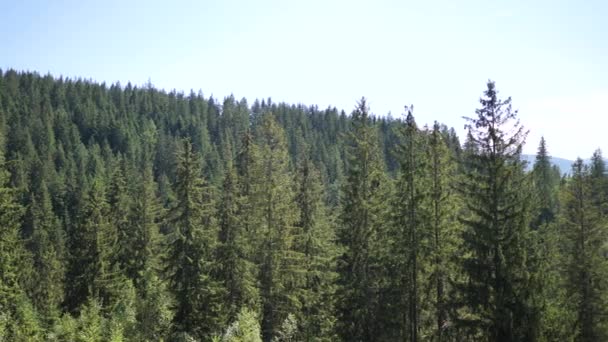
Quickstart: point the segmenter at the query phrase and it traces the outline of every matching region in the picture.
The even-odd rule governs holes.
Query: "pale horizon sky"
[[[220,99],[233,93],[237,98],[271,98],[276,102],[315,104],[322,108],[333,106],[350,112],[361,95],[368,98],[372,112],[378,115],[402,115],[404,105],[414,104],[418,124],[431,123],[435,120],[456,128],[463,140],[463,116],[472,116],[488,79],[494,80],[502,97],[511,96],[522,123],[530,132],[524,153],[535,153],[541,134],[545,136],[551,155],[564,158],[589,157],[598,146],[608,155],[608,139],[605,133],[608,119],[608,2],[604,1],[381,1],[281,1],[275,0],[241,1],[26,1],[0,1],[0,68],[35,71],[56,76],[79,77],[110,83],[117,81],[141,85],[150,80],[158,89],[199,90]]]

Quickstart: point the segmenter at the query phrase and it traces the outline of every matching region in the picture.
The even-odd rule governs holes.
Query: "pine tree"
[[[419,341],[421,332],[421,302],[422,294],[427,292],[420,288],[426,271],[421,263],[427,256],[425,251],[428,244],[428,210],[426,206],[428,199],[427,162],[424,147],[424,135],[417,127],[413,114],[413,107],[406,107],[407,117],[401,129],[401,141],[396,151],[400,166],[396,187],[396,194],[393,217],[395,226],[393,253],[395,260],[396,269],[395,279],[399,294],[399,340]]]
[[[257,251],[255,259],[259,266],[259,274],[260,292],[262,304],[262,320],[261,325],[263,341],[270,341],[279,330],[283,322],[289,314],[296,314],[300,305],[297,297],[300,281],[301,255],[293,249],[294,229],[297,218],[298,212],[294,199],[292,177],[289,171],[289,159],[284,132],[269,113],[262,118],[258,133],[259,145],[259,160],[254,162],[252,173],[255,180],[252,187],[251,201],[258,225],[253,233],[258,236],[256,244]]]
[[[383,332],[378,327],[383,323],[377,320],[379,308],[379,288],[381,281],[379,276],[383,274],[380,265],[377,245],[380,226],[383,219],[382,206],[386,198],[381,160],[377,144],[377,135],[372,125],[365,99],[361,99],[353,114],[353,127],[348,136],[348,157],[342,189],[338,236],[339,240],[344,247],[344,251],[338,260],[339,286],[336,296],[337,303],[338,327],[342,339],[350,341],[373,341],[380,340]]]
[[[562,213],[560,221],[563,244],[562,249],[565,253],[564,275],[568,297],[567,305],[576,315],[574,324],[571,328],[575,333],[575,341],[598,341],[608,339],[604,318],[606,314],[606,291],[607,261],[602,252],[602,247],[608,239],[605,220],[595,205],[593,195],[593,175],[588,167],[584,165],[580,158],[572,165],[572,177],[567,183],[562,202]]]
[[[191,144],[188,140],[184,140],[177,157],[178,161],[176,173],[175,193],[177,198],[177,203],[168,213],[167,221],[172,230],[169,236],[166,255],[164,261],[165,265],[164,272],[176,301],[175,305],[174,328],[176,334],[186,333],[201,338],[208,338],[219,331],[221,320],[219,316],[221,309],[220,301],[222,289],[216,280],[211,277],[214,267],[212,260],[215,232],[208,219],[211,215],[212,204],[204,197],[208,187],[201,176],[202,166],[198,154],[194,152]]]
[[[337,249],[335,245],[335,234],[326,210],[323,198],[323,189],[319,173],[315,168],[307,154],[301,157],[296,176],[296,202],[300,210],[297,226],[295,249],[304,256],[304,264],[305,280],[300,300],[303,305],[300,320],[300,341],[330,341],[335,340],[334,321],[333,317],[336,273],[335,269],[336,265]]]
[[[527,134],[516,118],[518,112],[511,109],[511,98],[499,100],[494,83],[489,81],[484,96],[480,100],[482,108],[476,110],[477,118],[467,118],[468,140],[476,146],[476,153],[467,153],[467,165],[463,181],[460,187],[468,214],[460,218],[466,229],[463,236],[465,248],[462,261],[467,280],[460,287],[470,314],[461,318],[458,323],[490,341],[508,341],[533,339],[537,325],[535,309],[530,306],[531,295],[528,291],[529,276],[526,256],[529,203],[527,185],[520,156],[523,142]]]

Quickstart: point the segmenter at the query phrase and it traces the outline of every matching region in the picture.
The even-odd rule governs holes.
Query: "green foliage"
[[[395,311],[398,339],[403,340],[418,341],[422,325],[421,306],[425,301],[422,293],[429,293],[422,288],[423,280],[428,278],[428,266],[423,264],[423,260],[429,257],[428,250],[430,240],[428,218],[430,208],[427,204],[429,187],[427,173],[427,167],[428,163],[424,148],[425,144],[425,137],[416,125],[413,115],[413,107],[406,107],[407,117],[400,131],[401,142],[397,145],[396,154],[399,165],[399,172],[397,177],[392,217],[394,222],[394,237],[390,255],[393,259],[391,263],[394,267],[393,288],[398,289]]]
[[[8,319],[6,326],[4,328],[4,337],[6,341],[24,342],[35,341],[43,341],[42,335],[43,330],[36,311],[25,294],[20,294],[13,303],[14,309],[13,313]]]
[[[106,199],[105,186],[100,179],[96,178],[86,193],[77,226],[71,235],[70,248],[70,262],[67,277],[67,294],[66,299],[67,307],[73,312],[77,312],[78,307],[91,298],[97,298],[104,309],[112,310],[124,286],[125,281],[114,262],[117,238],[116,227],[109,223],[109,207]]]
[[[527,229],[529,222],[529,186],[523,170],[524,166],[520,158],[522,144],[527,134],[516,120],[517,111],[512,111],[510,98],[503,100],[498,99],[494,83],[490,81],[480,101],[482,107],[476,111],[477,118],[468,118],[468,139],[476,148],[466,156],[467,167],[460,187],[467,211],[460,219],[465,227],[463,238],[465,250],[462,256],[462,266],[467,278],[460,288],[470,314],[458,319],[461,326],[492,341],[534,340],[537,330],[537,313],[532,304],[530,289],[530,265],[526,256],[528,249]]]
[[[65,238],[58,219],[54,214],[50,198],[45,184],[43,184],[39,200],[33,197],[29,212],[33,231],[31,240],[34,268],[33,277],[32,302],[42,317],[49,325],[54,320],[60,317],[60,306],[64,298],[65,254]]]
[[[158,256],[160,239],[158,222],[162,213],[162,208],[157,197],[156,184],[153,179],[152,171],[150,166],[145,166],[140,178],[134,178],[139,182],[134,186],[132,199],[129,208],[128,224],[126,228],[129,232],[122,243],[123,249],[126,253],[123,253],[124,258],[122,264],[123,269],[128,278],[133,281],[140,294],[146,290],[149,286],[145,283],[149,278],[150,271],[158,267],[160,261]]]
[[[437,123],[430,129],[417,127],[411,114],[402,119],[373,116],[362,99],[351,115],[337,109],[279,103],[263,98],[249,105],[245,99],[204,97],[201,93],[166,92],[151,86],[109,84],[8,70],[0,74],[0,341],[392,341],[396,340],[467,341],[597,341],[606,340],[606,280],[608,179],[601,151],[595,151],[588,169],[578,162],[573,173],[561,179],[542,139],[532,173],[525,173],[520,154],[525,135],[508,100],[499,100],[493,83],[489,83],[476,117],[470,120],[464,147],[453,129]]]
[[[254,265],[247,257],[249,250],[248,242],[246,239],[245,220],[240,209],[245,199],[239,196],[238,179],[231,160],[227,164],[222,187],[221,199],[218,203],[219,231],[219,245],[217,249],[216,258],[218,265],[217,278],[223,285],[226,291],[224,301],[228,321],[235,319],[241,307],[256,307],[258,301]]]
[[[0,260],[0,307],[3,312],[11,312],[10,308],[21,293],[19,281],[20,281],[19,273],[22,265],[22,261],[27,257],[27,253],[20,235],[20,221],[24,211],[23,207],[17,203],[14,189],[8,188],[7,183],[9,174],[4,168],[4,159],[0,150],[0,254],[2,257]]]
[[[345,179],[342,189],[338,236],[344,250],[338,261],[339,274],[337,295],[338,328],[343,339],[354,341],[373,341],[381,338],[383,331],[380,327],[382,322],[376,319],[380,309],[380,295],[378,290],[381,285],[383,272],[380,258],[379,237],[383,237],[383,222],[386,217],[384,204],[387,196],[386,182],[378,149],[376,132],[371,123],[366,102],[362,98],[353,114],[353,131],[349,134],[348,159],[345,174]]]
[[[236,319],[226,330],[222,336],[216,339],[219,342],[262,342],[261,335],[260,326],[255,312],[245,308],[242,308],[236,316]]]
[[[257,133],[258,145],[257,159],[252,166],[253,183],[250,199],[254,212],[253,240],[256,248],[254,259],[259,266],[259,279],[262,310],[261,325],[263,338],[266,342],[276,335],[282,323],[289,313],[297,312],[301,305],[297,295],[302,285],[302,254],[294,249],[294,231],[298,213],[298,209],[294,200],[293,181],[290,173],[287,147],[284,132],[270,115],[265,115]]]
[[[174,306],[172,300],[168,294],[165,284],[149,270],[144,275],[144,282],[145,286],[144,291],[145,295],[142,297],[137,297],[135,305],[136,315],[136,321],[134,329],[135,341],[158,341],[165,340],[170,331],[173,318],[173,311],[170,309]]]
[[[201,176],[201,164],[199,156],[193,151],[192,144],[185,139],[182,143],[182,148],[177,157],[178,161],[176,176],[175,192],[177,197],[177,204],[168,212],[167,223],[171,230],[167,243],[167,254],[164,261],[164,271],[169,287],[175,298],[175,314],[173,322],[175,333],[185,333],[202,338],[208,338],[218,331],[221,322],[220,311],[222,288],[212,276],[214,266],[212,258],[216,232],[211,221],[213,204],[209,197],[205,196],[208,187]]]
[[[298,324],[296,319],[294,315],[289,313],[281,325],[281,328],[277,332],[275,336],[272,340],[272,342],[295,342],[296,340],[297,329]]]
[[[570,327],[575,332],[575,341],[596,341],[606,339],[608,331],[603,318],[606,314],[606,280],[608,263],[602,249],[608,238],[606,227],[606,221],[601,212],[597,210],[593,188],[594,175],[580,158],[572,165],[572,177],[567,184],[563,193],[561,222],[562,250],[566,251],[563,267],[566,291],[568,300],[565,304],[576,315]]]
[[[557,214],[557,203],[558,205],[557,193],[560,177],[560,173],[552,167],[547,149],[546,142],[543,136],[540,143],[533,168],[533,179],[536,190],[535,194],[537,198],[537,211],[536,217],[532,222],[532,227],[537,228],[542,225],[553,222]]]
[[[52,332],[47,336],[47,340],[60,342],[103,342],[110,341],[115,342],[127,340],[124,334],[125,324],[129,323],[129,318],[119,314],[113,318],[105,318],[102,313],[102,308],[98,301],[94,300],[90,300],[79,309],[79,316],[75,318],[66,313],[56,324]]]
[[[461,243],[460,236],[462,232],[455,216],[459,211],[457,196],[452,187],[456,177],[455,153],[451,151],[445,136],[440,130],[440,125],[436,122],[429,134],[427,151],[429,192],[428,194],[429,242],[428,258],[430,259],[430,275],[429,280],[433,289],[429,297],[431,305],[430,312],[425,318],[431,321],[434,326],[425,331],[425,336],[431,336],[438,341],[449,340],[458,336],[454,329],[450,328],[448,322],[454,319],[449,312],[449,297],[453,289],[451,285],[459,280],[460,269],[454,258]]]
[[[296,224],[296,236],[294,248],[304,256],[304,284],[300,293],[302,306],[301,314],[298,320],[300,324],[299,340],[308,341],[326,341],[335,340],[334,318],[336,282],[337,274],[335,270],[338,251],[335,241],[334,227],[324,206],[324,198],[323,189],[319,173],[310,159],[304,155],[301,159],[297,169],[296,178],[296,202],[299,209],[299,217]]]

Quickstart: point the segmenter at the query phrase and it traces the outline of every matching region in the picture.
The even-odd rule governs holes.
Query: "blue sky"
[[[541,135],[545,135],[551,154],[565,158],[588,157],[597,146],[608,152],[608,1],[381,1],[244,1],[28,1],[0,1],[0,69],[12,68],[72,77],[81,76],[99,81],[143,84],[150,80],[158,87],[188,91],[194,89],[221,98],[232,93],[237,97],[255,98],[270,97],[275,101],[333,106],[350,111],[361,96],[367,96],[374,114],[401,116],[403,105],[414,104],[417,121],[423,124],[436,120],[455,127],[462,135],[464,122],[461,117],[473,115],[487,79],[494,79],[502,95],[512,97],[523,124],[531,131],[525,151],[534,153]]]

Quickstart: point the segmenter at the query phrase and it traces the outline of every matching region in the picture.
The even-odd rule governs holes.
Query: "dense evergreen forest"
[[[400,119],[372,115],[364,98],[357,102],[352,113],[310,106],[227,98],[220,100],[197,93],[166,92],[153,87],[99,83],[10,70],[0,72],[0,341],[540,341],[608,341],[608,177],[600,150],[596,151],[588,166],[579,158],[565,176],[551,164],[546,142],[542,139],[531,172],[520,156],[528,132],[519,122],[510,98],[500,97],[493,81],[480,88],[480,107],[463,120],[468,133],[462,142],[453,130],[437,122],[431,127],[417,125],[411,105]]]

